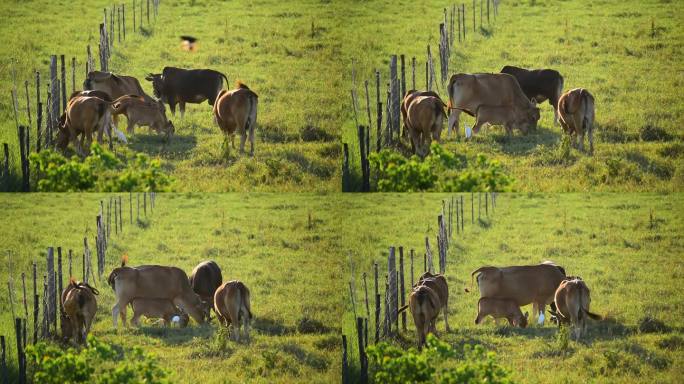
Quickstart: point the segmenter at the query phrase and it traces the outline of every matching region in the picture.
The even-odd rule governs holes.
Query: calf
[[[476,111],[476,122],[473,128],[473,133],[478,133],[480,129],[484,124],[497,125],[503,125],[505,128],[508,135],[511,136],[513,128],[520,129],[523,133],[527,133],[527,126],[525,123],[525,116],[520,114],[518,109],[508,106],[480,105]]]
[[[478,313],[474,323],[479,325],[486,316],[490,315],[496,319],[501,318],[506,318],[510,325],[525,328],[527,325],[527,317],[521,311],[514,300],[509,299],[487,298],[480,298],[478,302]]]
[[[100,293],[94,288],[85,283],[77,282],[72,278],[69,284],[63,291],[61,296],[62,310],[60,314],[62,335],[66,340],[73,339],[76,344],[84,344],[91,327],[97,308],[97,299],[94,297]]]
[[[139,326],[139,318],[144,315],[148,318],[158,318],[163,319],[165,326],[169,326],[173,318],[177,315],[180,319],[180,327],[186,327],[189,321],[189,315],[175,306],[172,301],[164,299],[154,299],[136,298],[131,301],[131,305],[133,309],[133,316],[131,321],[135,326]]]
[[[250,147],[250,155],[254,156],[254,145],[258,98],[257,94],[250,90],[245,84],[238,82],[235,89],[230,91],[221,90],[214,105],[213,110],[216,123],[226,136],[230,136],[232,140],[232,146],[234,149],[234,135],[237,130],[241,136],[240,152],[244,154],[244,149],[247,133],[249,133]]]
[[[583,150],[585,133],[588,133],[589,143],[590,147],[589,152],[593,153],[593,129],[595,115],[594,106],[594,98],[585,88],[576,88],[567,92],[562,95],[558,104],[558,113],[561,125],[565,133],[570,135],[573,145],[577,143],[580,150]]]
[[[580,279],[563,280],[557,289],[555,293],[554,299],[558,317],[559,326],[564,323],[570,323],[574,328],[573,333],[577,341],[586,328],[586,316],[599,321],[602,317],[589,311],[590,303],[590,291],[584,281]]]
[[[222,284],[216,291],[214,297],[214,307],[220,324],[229,327],[232,323],[233,331],[230,337],[239,342],[241,327],[244,325],[245,338],[249,341],[249,326],[252,315],[250,305],[250,291],[241,281],[233,280]]]
[[[164,103],[157,101],[146,101],[143,97],[134,95],[127,95],[119,98],[112,103],[112,114],[115,116],[122,114],[126,116],[128,121],[127,133],[133,134],[135,125],[142,126],[148,126],[159,134],[164,134],[168,138],[174,133],[175,129],[172,122],[166,118]]]
[[[407,112],[407,127],[413,144],[414,152],[419,156],[424,157],[428,155],[430,150],[430,145],[433,139],[439,141],[440,139],[443,121],[446,116],[444,103],[438,97],[430,96],[418,96],[409,104]]]
[[[433,274],[428,271],[420,276],[418,281],[414,287],[420,285],[425,285],[427,286],[437,293],[440,301],[440,310],[442,310],[444,315],[446,332],[450,332],[450,327],[448,323],[448,303],[449,293],[447,280],[443,274]],[[432,328],[436,329],[434,323]]]

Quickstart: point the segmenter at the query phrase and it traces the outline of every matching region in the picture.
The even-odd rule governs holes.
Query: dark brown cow
[[[258,98],[257,94],[250,90],[245,84],[238,82],[235,89],[229,91],[221,90],[216,101],[213,108],[215,120],[217,124],[227,137],[230,136],[232,145],[234,149],[234,136],[237,130],[241,136],[240,152],[244,153],[245,142],[248,134],[250,142],[250,156],[254,156],[254,145]]]
[[[181,119],[184,115],[186,103],[200,103],[207,99],[210,106],[214,105],[219,93],[223,87],[223,79],[228,85],[228,79],[224,74],[210,69],[192,69],[190,70],[172,67],[164,67],[161,74],[149,74],[145,79],[152,82],[155,96],[164,102],[169,104],[172,113],[175,117],[175,107],[178,103],[180,107]]]
[[[524,134],[535,129],[540,116],[536,103],[526,97],[517,81],[513,76],[506,74],[494,74],[482,73],[470,74],[460,73],[452,76],[448,84],[449,101],[448,106],[450,110],[448,126],[458,129],[460,112],[465,112],[473,117],[480,105],[497,106],[508,106],[516,109],[516,113],[524,117],[520,128]]]
[[[565,133],[570,135],[573,145],[577,144],[580,150],[583,150],[585,133],[588,133],[589,142],[590,148],[589,152],[593,154],[593,128],[595,115],[594,106],[594,98],[589,91],[583,88],[576,88],[567,92],[562,95],[558,104],[558,112],[561,125]]]
[[[408,108],[407,113],[407,125],[415,153],[423,158],[428,155],[430,151],[430,145],[433,139],[439,142],[443,124],[443,120],[446,116],[443,102],[438,97],[430,96],[418,96],[413,99]]]
[[[515,77],[528,99],[534,98],[537,103],[541,103],[548,99],[549,103],[554,107],[554,120],[556,124],[558,120],[557,109],[564,83],[564,80],[560,73],[551,69],[537,69],[529,70],[522,68],[507,65],[502,68],[501,73],[509,74]]]
[[[220,267],[213,261],[203,261],[193,269],[189,278],[189,282],[194,292],[199,296],[203,303],[207,317],[208,317],[210,309],[214,307],[214,295],[216,290],[222,283],[222,275]]]

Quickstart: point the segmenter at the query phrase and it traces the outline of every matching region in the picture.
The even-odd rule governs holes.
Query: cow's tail
[[[448,97],[447,108],[450,109],[453,107],[452,94],[453,96],[453,88],[455,80],[455,75],[453,75],[450,79],[447,88]]]
[[[446,118],[447,116],[444,103],[440,100],[437,100],[440,102],[432,104],[434,105],[434,107],[436,115],[440,115]]]
[[[226,87],[229,87],[230,82],[229,81],[225,74],[221,73],[223,72],[218,72],[225,81],[226,83]]]
[[[591,135],[593,132],[593,125],[589,120],[587,113],[590,105],[593,109],[594,100],[592,96],[586,89],[582,88],[580,94],[581,100],[584,106],[584,110],[585,112],[582,118],[583,131],[587,131]]]
[[[471,287],[474,287],[474,278],[475,274],[479,273],[483,273],[489,271],[499,271],[499,268],[490,266],[485,266],[479,268],[471,273]],[[470,291],[466,286],[465,291],[466,292],[470,292]]]
[[[117,271],[118,273],[119,268],[115,268],[110,274],[108,277],[107,282],[115,292],[116,289],[115,288],[115,280],[117,276]]]
[[[588,304],[585,299],[588,298],[590,293],[588,288],[584,282],[580,282],[579,286],[580,308],[580,315],[585,314],[594,320],[601,320],[604,318],[597,314],[593,313],[588,310]]]
[[[243,285],[241,287],[242,305],[246,311],[249,319],[253,319],[253,315],[251,311],[250,298],[250,294],[248,289]]]

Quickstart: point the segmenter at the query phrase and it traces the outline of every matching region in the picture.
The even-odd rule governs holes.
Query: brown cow
[[[98,141],[101,142],[102,138],[101,132],[106,122],[109,121],[109,102],[97,97],[87,96],[77,96],[69,101],[65,114],[64,123],[60,125],[56,145],[59,150],[64,151],[70,141],[74,144],[78,153],[84,157],[88,154],[92,140],[92,134],[98,131]],[[78,139],[79,134],[81,138],[79,143]]]
[[[123,261],[121,267],[113,269],[108,278],[108,283],[114,291],[116,296],[116,302],[112,309],[113,322],[115,329],[117,325],[117,318],[119,314],[125,327],[126,325],[126,307],[134,299],[140,298],[169,300],[188,314],[198,323],[204,323],[204,318],[200,298],[193,292],[189,284],[187,274],[182,270],[175,267],[155,265],[148,265],[136,267],[127,267]]]
[[[481,267],[471,273],[471,277],[478,273],[477,281],[481,297],[496,298],[509,298],[515,301],[519,307],[533,303],[533,320],[539,315],[539,323],[543,324],[544,319],[543,315],[545,306],[553,301],[555,292],[565,275],[558,266],[551,264],[540,264],[528,266],[514,266],[501,268],[490,266]]]
[[[432,274],[431,272],[427,271],[419,277],[418,282],[413,286],[415,287],[419,285],[426,285],[438,294],[440,301],[440,310],[443,310],[446,332],[450,332],[450,327],[448,323],[448,303],[449,293],[447,280],[443,274]],[[433,328],[436,329],[436,328],[433,323]]]
[[[241,281],[233,280],[222,284],[216,291],[214,297],[214,307],[220,324],[226,327],[232,324],[233,328],[233,332],[231,332],[231,336],[235,341],[239,341],[241,326],[244,325],[245,337],[249,342],[249,326],[252,315],[250,305],[250,291]]]
[[[513,129],[520,129],[522,130],[525,124],[525,115],[520,113],[519,109],[509,106],[500,106],[480,105],[476,111],[476,122],[473,128],[473,133],[478,133],[480,129],[484,124],[495,125],[503,125],[509,137],[512,133]]]
[[[413,90],[408,90],[404,96],[400,109],[404,125],[402,133],[402,137],[408,140],[409,138],[408,128],[407,123],[408,123],[407,118],[408,108],[411,103],[416,97],[421,96],[431,96],[439,98],[441,97],[434,91],[421,91],[411,89]],[[413,142],[411,140],[412,150],[416,150],[413,146]]]
[[[135,95],[142,96],[147,101],[153,101],[155,100],[145,93],[136,77],[121,75],[116,75],[110,72],[92,71],[88,73],[83,85],[84,90],[95,90],[102,91],[108,94],[113,100],[125,95]]]
[[[399,312],[403,311],[408,307],[411,311],[416,329],[418,347],[421,348],[425,343],[427,334],[435,331],[434,324],[439,314],[442,305],[440,301],[438,293],[426,285],[419,285],[413,289],[409,297],[409,304],[401,308]]]
[[[199,296],[202,301],[205,312],[205,316],[209,318],[210,309],[214,307],[214,295],[216,290],[222,283],[222,276],[220,267],[213,261],[204,261],[199,264],[193,269],[189,278],[189,282],[194,292]]]
[[[60,313],[61,319],[61,328],[63,338],[68,339],[73,338],[76,344],[80,344],[85,343],[88,334],[92,325],[95,314],[97,310],[97,302],[95,295],[100,294],[97,290],[86,283],[78,282],[71,278],[69,285],[63,290],[61,297],[62,309],[64,310]]]
[[[523,92],[517,80],[509,74],[494,74],[482,73],[470,74],[460,73],[451,76],[447,89],[449,96],[448,106],[450,110],[448,125],[449,129],[454,128],[458,129],[459,123],[459,116],[462,111],[474,117],[479,105],[502,106],[509,106],[516,109],[518,114],[523,117],[520,127],[523,133],[536,129],[537,122],[541,116],[535,101],[528,99]]]
[[[590,149],[590,153],[593,153],[593,129],[595,113],[594,108],[594,97],[585,88],[575,88],[567,92],[562,95],[558,104],[558,113],[561,126],[566,134],[570,135],[573,145],[577,144],[580,150],[583,150],[585,133],[588,133]]]
[[[490,315],[496,319],[502,318],[506,318],[510,325],[525,328],[527,325],[527,317],[522,312],[517,304],[514,300],[509,299],[489,298],[484,297],[479,299],[478,304],[478,313],[474,323],[479,325],[486,316]]]
[[[148,126],[159,134],[164,133],[167,138],[173,134],[175,129],[171,121],[167,119],[164,106],[162,102],[151,100],[153,101],[145,100],[143,97],[134,95],[125,95],[114,101],[112,105],[112,114],[115,116],[122,114],[126,116],[128,121],[127,132],[133,134],[135,125],[142,126]]]
[[[589,289],[583,280],[579,279],[569,279],[561,282],[555,293],[554,299],[559,321],[559,327],[561,323],[570,323],[574,328],[573,333],[577,341],[586,328],[586,315],[598,321],[602,317],[589,311],[591,299]]]
[[[250,156],[254,156],[254,145],[258,98],[257,94],[252,91],[243,83],[237,81],[236,89],[228,91],[221,90],[216,101],[213,105],[213,110],[216,123],[226,136],[230,136],[233,149],[234,147],[234,136],[237,130],[241,136],[240,152],[244,154],[245,141],[249,133],[250,147]]]
[[[131,305],[133,309],[133,316],[131,319],[131,323],[139,327],[139,318],[144,315],[148,318],[158,318],[163,319],[165,326],[168,326],[177,315],[180,319],[179,323],[182,328],[186,327],[189,321],[189,315],[178,308],[174,304],[171,300],[157,299],[136,298],[131,301]]]
[[[443,123],[443,119],[446,115],[443,102],[438,97],[430,96],[416,96],[408,107],[407,114],[407,127],[413,144],[414,152],[423,158],[428,155],[430,150],[430,146],[432,139],[439,141]]]

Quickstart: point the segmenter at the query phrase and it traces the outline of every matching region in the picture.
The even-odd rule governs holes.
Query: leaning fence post
[[[405,304],[405,285],[404,264],[404,260],[403,247],[400,245],[399,250],[400,280],[400,303],[402,308]],[[401,318],[402,329],[405,333],[407,331],[406,318],[406,311],[402,311]]]
[[[375,304],[375,341],[376,345],[379,341],[380,331],[380,314],[381,310],[380,303],[380,298],[378,278],[378,266],[377,262],[374,262],[374,282]]]
[[[380,152],[381,148],[382,130],[382,106],[380,94],[380,73],[377,69],[375,73],[376,83],[376,102],[377,108],[376,117],[377,123],[376,152]]]
[[[370,318],[369,302],[368,298],[367,279],[367,275],[365,271],[362,275],[364,286],[364,294],[365,300],[366,312],[367,318]]]
[[[363,324],[363,320],[360,316],[356,320],[356,324],[358,343],[359,354],[360,366],[361,369],[360,374],[359,383],[367,383],[368,379],[367,364],[367,357],[365,351],[363,339],[364,339],[363,335],[364,329]]]
[[[35,261],[32,264],[32,269],[33,291],[33,298],[34,296],[33,309],[34,330],[33,339],[33,344],[37,343],[38,335],[38,325],[39,303],[37,291],[37,265]]]

